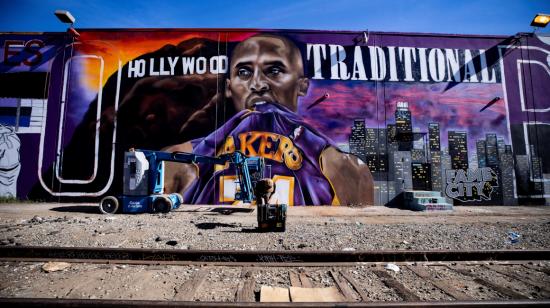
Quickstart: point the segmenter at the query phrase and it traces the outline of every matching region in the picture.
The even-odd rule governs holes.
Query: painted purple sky
[[[302,98],[298,112],[313,126],[321,131],[338,143],[347,143],[354,119],[365,119],[367,127],[376,128],[382,128],[389,124],[395,123],[394,113],[398,101],[407,101],[412,114],[413,128],[424,132],[428,131],[428,123],[435,122],[440,124],[442,146],[447,148],[447,132],[451,130],[468,131],[468,146],[470,150],[475,149],[476,140],[484,138],[486,133],[495,133],[509,144],[506,120],[506,111],[504,100],[500,100],[482,112],[479,111],[495,97],[503,97],[501,84],[469,84],[463,83],[445,91],[447,83],[363,83],[330,81],[326,80],[320,81],[316,80],[312,82],[307,96]],[[310,110],[305,110],[308,106],[325,92],[329,93],[330,97]]]

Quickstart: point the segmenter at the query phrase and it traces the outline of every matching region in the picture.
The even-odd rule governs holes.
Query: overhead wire
[[[60,67],[61,72],[61,76],[63,77],[64,71],[65,56],[66,52],[65,37],[66,33],[63,38],[63,52],[62,59]],[[50,186],[52,190],[54,186],[55,170],[52,169]],[[44,84],[44,96],[45,98],[46,94],[48,86],[48,75],[46,75],[46,80]],[[51,68],[49,71],[53,71],[53,65],[55,61],[55,55],[53,59],[52,58]],[[43,120],[43,124],[41,125],[45,126],[46,125],[45,120],[44,118]],[[44,103],[48,104],[48,99],[44,99],[47,101]],[[60,202],[60,197],[58,197],[58,202]],[[55,169],[55,160],[54,162],[54,166],[53,168]],[[43,116],[47,117],[47,114]],[[43,170],[39,170],[40,173]],[[62,187],[59,187],[59,191],[60,189]],[[48,92],[48,96],[49,98],[49,94]],[[46,108],[43,109],[46,110]]]
[[[214,135],[214,156],[218,155],[218,144],[217,139],[218,131],[218,118],[219,84],[219,62],[218,64],[218,69],[216,72],[216,93],[214,97],[215,111]],[[217,47],[217,56],[219,61],[220,57],[220,41],[221,37],[220,32],[218,32]],[[216,172],[214,167],[213,177],[214,175],[214,187],[217,187],[218,182],[216,183],[218,179],[215,175]],[[214,189],[214,202],[217,202],[219,196],[216,196],[217,192],[217,189]],[[222,177],[224,173],[222,169]]]

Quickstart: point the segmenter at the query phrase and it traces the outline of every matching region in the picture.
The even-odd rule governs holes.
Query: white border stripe
[[[55,174],[60,183],[77,184],[87,184],[93,182],[97,176],[98,166],[99,136],[100,121],[102,102],[102,87],[103,81],[104,61],[101,56],[93,55],[84,55],[82,56],[75,56],[68,60],[65,65],[64,71],[63,96],[62,94],[61,109],[59,123],[57,149],[56,153]],[[96,108],[96,121],[94,147],[94,164],[93,173],[90,178],[86,180],[68,179],[63,178],[61,174],[62,163],[61,159],[62,155],[62,143],[64,128],[64,118],[66,110],[67,98],[67,93],[69,70],[69,65],[73,60],[79,58],[85,58],[98,59],[100,62],[100,67],[98,89],[98,98]]]

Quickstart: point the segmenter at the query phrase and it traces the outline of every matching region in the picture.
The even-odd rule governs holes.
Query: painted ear
[[[225,97],[227,98],[231,98],[230,81],[230,79],[226,79],[225,86]]]
[[[305,96],[307,93],[309,86],[309,79],[304,77],[299,79],[298,96]]]

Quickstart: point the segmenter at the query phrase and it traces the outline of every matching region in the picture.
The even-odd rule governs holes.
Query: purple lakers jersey
[[[204,138],[192,141],[194,154],[214,156],[239,150],[248,156],[260,156],[265,158],[266,170],[264,176],[272,179],[276,186],[275,192],[278,203],[283,203],[291,205],[329,205],[338,203],[334,190],[330,182],[321,170],[320,161],[320,155],[328,147],[333,145],[328,137],[323,135],[305,123],[302,118],[286,108],[277,104],[262,103],[255,105],[255,110],[244,110],[238,113],[216,131]],[[236,187],[234,169],[221,166],[216,166],[208,164],[199,164],[199,177],[185,193],[185,202],[196,204],[232,204]]]

